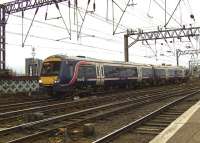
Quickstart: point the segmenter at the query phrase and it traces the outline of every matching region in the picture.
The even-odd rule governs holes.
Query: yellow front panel
[[[59,58],[51,57],[46,59],[45,58],[44,62],[50,62],[61,61],[61,59]]]
[[[41,80],[43,85],[53,85],[55,80],[59,79],[58,78],[58,76],[47,76],[43,77],[40,77],[40,81]]]

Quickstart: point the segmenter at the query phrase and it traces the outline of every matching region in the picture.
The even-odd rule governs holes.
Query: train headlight
[[[58,80],[55,80],[54,82],[55,84],[60,82],[59,78]]]
[[[39,81],[40,85],[42,82],[41,78]]]

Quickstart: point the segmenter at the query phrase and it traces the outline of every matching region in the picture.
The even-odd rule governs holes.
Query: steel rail
[[[2,117],[3,118],[11,116],[14,116],[24,113],[22,114],[32,112],[39,111],[47,109],[50,110],[55,110],[53,109],[57,110],[54,108],[60,107],[59,109],[60,109],[62,105],[63,108],[66,108],[66,105],[68,105],[72,106],[72,104],[74,105],[78,103],[80,104],[81,103],[91,101],[93,102],[106,99],[107,100],[112,99],[114,97],[118,97],[120,95],[115,95],[107,97],[105,96],[95,98],[87,99],[86,99],[75,101],[68,101],[60,103],[48,105],[40,106],[29,108],[27,108],[19,110],[12,111],[0,113],[0,122]],[[157,93],[166,91],[168,90],[158,89],[159,90],[154,90],[142,91],[142,92],[140,91],[132,93],[135,94],[146,93],[151,92],[151,95],[153,91],[153,93]],[[123,93],[124,94],[119,97],[122,98],[124,96],[133,96],[131,95],[127,95]],[[175,90],[177,90],[177,87],[176,89],[172,89],[172,91]],[[120,92],[119,94],[121,94]],[[18,117],[20,116],[16,116]]]
[[[151,99],[152,97],[156,98],[154,97],[159,97],[160,95],[164,96],[168,95],[168,93],[166,94],[158,94],[154,96],[150,96],[149,98],[149,96],[138,100],[138,101],[135,99],[130,100],[130,99],[123,101],[111,103],[99,106],[86,109],[79,111],[66,114],[58,116],[56,116],[48,118],[41,120],[28,123],[26,123],[12,127],[5,129],[0,131],[0,135],[1,134],[6,132],[7,133],[11,131],[25,127],[28,127],[36,125],[40,125],[46,123],[59,121],[65,118],[73,116],[83,114],[81,113],[86,113],[92,111],[96,111],[94,110],[101,109],[111,107],[115,106],[113,105],[117,106],[133,102],[140,102],[145,100],[146,99]]]
[[[101,113],[97,115],[95,115],[92,117],[84,119],[80,119],[82,120],[69,124],[71,125],[66,125],[58,127],[52,129],[48,129],[44,131],[35,133],[30,135],[28,135],[24,137],[19,138],[8,142],[11,143],[17,143],[21,142],[26,141],[29,139],[33,138],[37,136],[49,133],[49,132],[57,130],[59,128],[71,126],[75,124],[81,123],[82,122],[86,120],[96,119],[96,118],[104,116],[107,114],[110,114],[114,112],[124,110],[122,109],[129,108],[135,106],[135,107],[140,105],[144,105],[146,103],[151,103],[149,102],[160,100],[165,98],[169,98],[169,96],[167,96],[163,95],[162,98],[159,98],[159,96],[152,98],[152,100],[143,100],[132,103],[134,104],[128,105],[127,104],[127,103],[131,103],[131,101],[123,102],[125,103],[121,102],[121,104],[125,105],[120,107],[118,103],[116,103],[116,104],[118,108],[119,109],[114,109],[113,111],[109,111],[101,114]],[[183,94],[184,93],[178,93],[174,95],[170,94],[172,95],[170,95],[171,97],[176,96]],[[77,113],[71,113],[73,114],[69,114],[70,117],[71,115],[71,117]],[[63,115],[60,117],[65,118],[67,117],[65,116],[69,116],[67,115]],[[91,109],[87,109],[83,112],[88,112]],[[82,111],[76,112],[79,113],[77,114],[82,113]],[[107,106],[104,107],[106,108],[110,106],[111,104]],[[32,125],[36,123],[34,123],[29,124]],[[55,122],[57,121],[53,121],[51,122]],[[98,108],[97,106],[96,108]],[[40,121],[39,123],[41,123]],[[43,123],[45,123],[44,121]]]
[[[21,107],[22,108],[26,106],[27,107],[28,106],[32,106],[36,104],[37,106],[37,104],[41,104],[45,102],[57,101],[54,99],[41,99],[43,100],[30,101],[18,103],[14,103],[2,105],[0,105],[0,112],[3,111],[5,112],[5,110],[10,110],[15,109]]]
[[[25,113],[31,113],[35,111],[45,113],[47,116],[47,113],[54,113],[56,111],[61,112],[59,111],[65,112],[67,111],[62,111],[62,109],[65,109],[73,107],[75,110],[77,106],[78,107],[83,107],[88,106],[88,107],[96,105],[102,105],[98,102],[104,102],[104,97],[103,100],[95,99],[93,99],[93,100],[80,103],[80,101],[66,103],[62,103],[53,105],[49,105],[45,106],[42,108],[38,107],[26,109],[23,110],[24,112],[21,112],[21,110],[12,112],[10,112],[0,115],[0,123],[4,123],[5,124],[7,122],[11,122],[17,120],[19,118],[24,116],[24,114]],[[148,99],[149,95],[139,95],[134,97],[134,98],[129,95],[127,95],[125,99],[136,100],[146,99],[146,96]],[[167,92],[162,90],[162,93],[159,89],[159,91],[155,91],[152,93],[167,95],[170,93],[164,93],[164,92]],[[107,98],[109,99],[106,98],[106,100],[111,101],[109,98],[111,98],[113,102],[118,100],[119,99],[114,99],[113,101],[112,97]],[[182,91],[184,90],[178,89],[173,89],[171,92],[175,90],[175,92]],[[52,116],[51,115],[49,115],[44,118],[48,118]],[[15,115],[15,114],[19,114],[20,112],[23,113],[23,114],[19,115]],[[122,98],[122,96],[120,96],[120,101]],[[171,93],[171,94],[175,94],[173,93]],[[101,97],[100,99],[102,99]],[[5,118],[2,118],[3,117]]]
[[[22,106],[20,105],[28,106],[30,104],[35,103],[39,103],[44,101],[48,101],[46,102],[51,101],[55,99],[43,99],[41,100],[33,101],[29,101],[21,103],[16,103],[6,104],[0,105],[0,111],[3,110],[5,109],[3,108],[12,108],[13,107],[14,108],[16,106]],[[146,92],[150,91],[150,92],[154,90],[155,89],[147,89],[143,90],[139,90],[141,91],[136,90],[136,92]],[[101,94],[105,94],[104,91],[103,93],[99,93]],[[163,87],[162,87],[160,88],[165,88]],[[160,90],[159,88],[158,90]],[[97,94],[99,94],[98,92]],[[95,95],[96,97],[96,94]]]
[[[192,93],[185,95],[185,96],[178,99],[158,109],[145,116],[144,116],[141,118],[119,129],[118,129],[111,133],[91,143],[107,143],[111,141],[118,136],[123,133],[129,131],[127,130],[135,128],[146,121],[159,114],[165,110],[171,107],[172,106],[173,106],[179,102],[183,101],[183,100],[192,96],[200,92],[200,90],[199,90],[197,91],[196,91]]]
[[[30,106],[31,106],[35,107],[34,106],[30,104],[40,104],[40,102],[44,102],[42,101],[47,102],[54,101],[54,99],[41,99],[43,100],[33,101],[29,101],[21,103],[14,103],[2,105],[0,105],[0,114],[2,110],[4,114],[6,112],[4,111],[8,112],[10,112],[6,110],[9,110],[15,109],[16,111],[16,108],[25,108],[26,105],[26,108]],[[157,89],[158,87],[155,87],[156,89],[152,88],[154,89],[151,88],[136,90],[133,92],[138,93],[152,92],[160,90],[161,92],[163,88],[168,88],[169,86],[169,88],[173,85],[168,85],[166,86],[162,86],[158,88],[160,89]],[[110,93],[112,94],[113,92],[106,92],[101,93],[97,93],[98,95],[101,94],[110,94]],[[93,95],[96,96],[96,95],[97,94]]]

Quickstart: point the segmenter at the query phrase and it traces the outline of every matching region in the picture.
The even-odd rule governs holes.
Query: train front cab
[[[68,64],[66,61],[62,61],[62,59],[60,58],[52,58],[45,60],[43,63],[41,74],[39,82],[39,89],[41,93],[46,93],[50,95],[54,95],[58,93],[65,92],[66,92],[70,89],[67,87],[67,83],[71,80],[73,69],[73,65]]]

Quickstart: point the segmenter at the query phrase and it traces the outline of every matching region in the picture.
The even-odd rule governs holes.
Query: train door
[[[100,64],[97,63],[96,66],[96,76],[97,80],[96,81],[96,85],[101,85],[101,77]]]
[[[104,73],[104,67],[101,63],[100,68],[100,78],[101,76],[100,80],[100,84],[103,85],[104,85],[104,76],[105,78]]]
[[[166,80],[170,79],[169,78],[169,73],[170,69],[168,68],[166,68]]]
[[[98,63],[96,65],[96,74],[97,76],[96,85],[104,85],[104,69],[103,65],[102,65]]]
[[[165,80],[168,80],[168,69],[166,67],[164,71],[165,71]]]
[[[142,79],[142,71],[141,66],[137,66],[138,78],[139,83]]]

